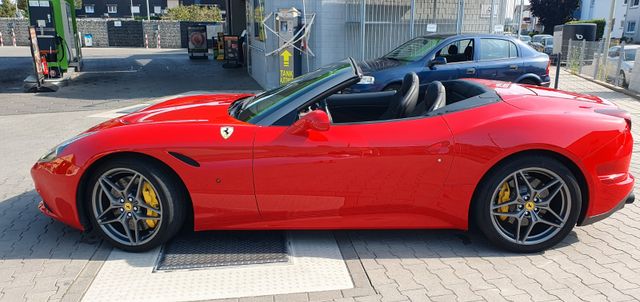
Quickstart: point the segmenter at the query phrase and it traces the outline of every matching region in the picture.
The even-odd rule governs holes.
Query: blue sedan
[[[367,92],[398,89],[403,78],[408,72],[414,72],[418,74],[421,86],[426,85],[430,82],[463,78],[477,78],[492,79],[534,85],[549,86],[550,81],[549,72],[549,58],[546,54],[538,52],[518,39],[506,36],[481,34],[448,35],[438,34],[432,34],[410,40],[382,57],[371,61],[361,62],[359,65],[367,80],[348,88],[346,92]]]

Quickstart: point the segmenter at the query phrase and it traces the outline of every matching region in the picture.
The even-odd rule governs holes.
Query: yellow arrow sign
[[[280,55],[283,59],[283,66],[285,67],[289,67],[290,65],[290,59],[292,55],[287,49],[284,49],[281,53]]]

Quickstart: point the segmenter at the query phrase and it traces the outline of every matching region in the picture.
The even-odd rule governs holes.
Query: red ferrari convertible
[[[42,201],[39,206],[43,213],[80,230],[95,229],[114,245],[127,251],[144,251],[166,242],[186,223],[196,230],[325,229],[386,229],[417,228],[478,229],[494,244],[513,251],[532,252],[549,248],[563,239],[576,226],[596,222],[633,201],[634,180],[629,170],[633,144],[630,115],[604,99],[545,88],[484,80],[455,80],[430,83],[421,87],[417,75],[407,74],[399,90],[356,94],[342,93],[349,85],[376,80],[364,77],[351,59],[309,73],[284,86],[257,95],[237,94],[198,95],[173,99],[103,123],[57,146],[37,161],[31,172]]]

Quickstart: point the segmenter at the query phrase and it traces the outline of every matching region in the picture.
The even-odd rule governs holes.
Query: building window
[[[632,7],[636,7],[636,6],[640,5],[640,0],[633,0],[632,5]]]
[[[627,5],[628,1],[629,0],[624,0],[623,3],[623,5]]]
[[[132,14],[136,14],[135,13],[139,14],[140,12],[140,6],[132,6],[131,9]]]
[[[636,22],[634,21],[629,21],[627,24],[626,32],[629,33],[634,33],[636,28]]]
[[[156,14],[160,14],[162,13],[162,9],[161,6],[154,6],[154,13]]]
[[[85,8],[85,13],[91,13],[91,14],[95,12],[94,7],[94,5],[85,5],[84,10]]]
[[[116,14],[117,12],[117,5],[115,4],[108,4],[107,7],[107,12],[111,14]]]

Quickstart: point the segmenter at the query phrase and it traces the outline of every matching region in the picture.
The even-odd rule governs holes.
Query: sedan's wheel
[[[543,250],[556,244],[566,237],[576,223],[580,212],[581,202],[579,186],[571,171],[559,162],[550,158],[536,156],[516,159],[497,169],[485,183],[479,192],[475,210],[480,229],[493,243],[510,250],[520,252],[534,252]]]
[[[144,251],[155,247],[165,242],[176,233],[184,220],[184,195],[174,179],[165,170],[157,168],[145,161],[117,160],[99,168],[92,178],[89,195],[91,202],[89,213],[94,228],[101,233],[103,237],[119,248],[130,251]]]
[[[620,72],[619,81],[619,86],[624,87],[624,88],[628,87],[628,86],[626,78],[625,72],[621,70]]]

